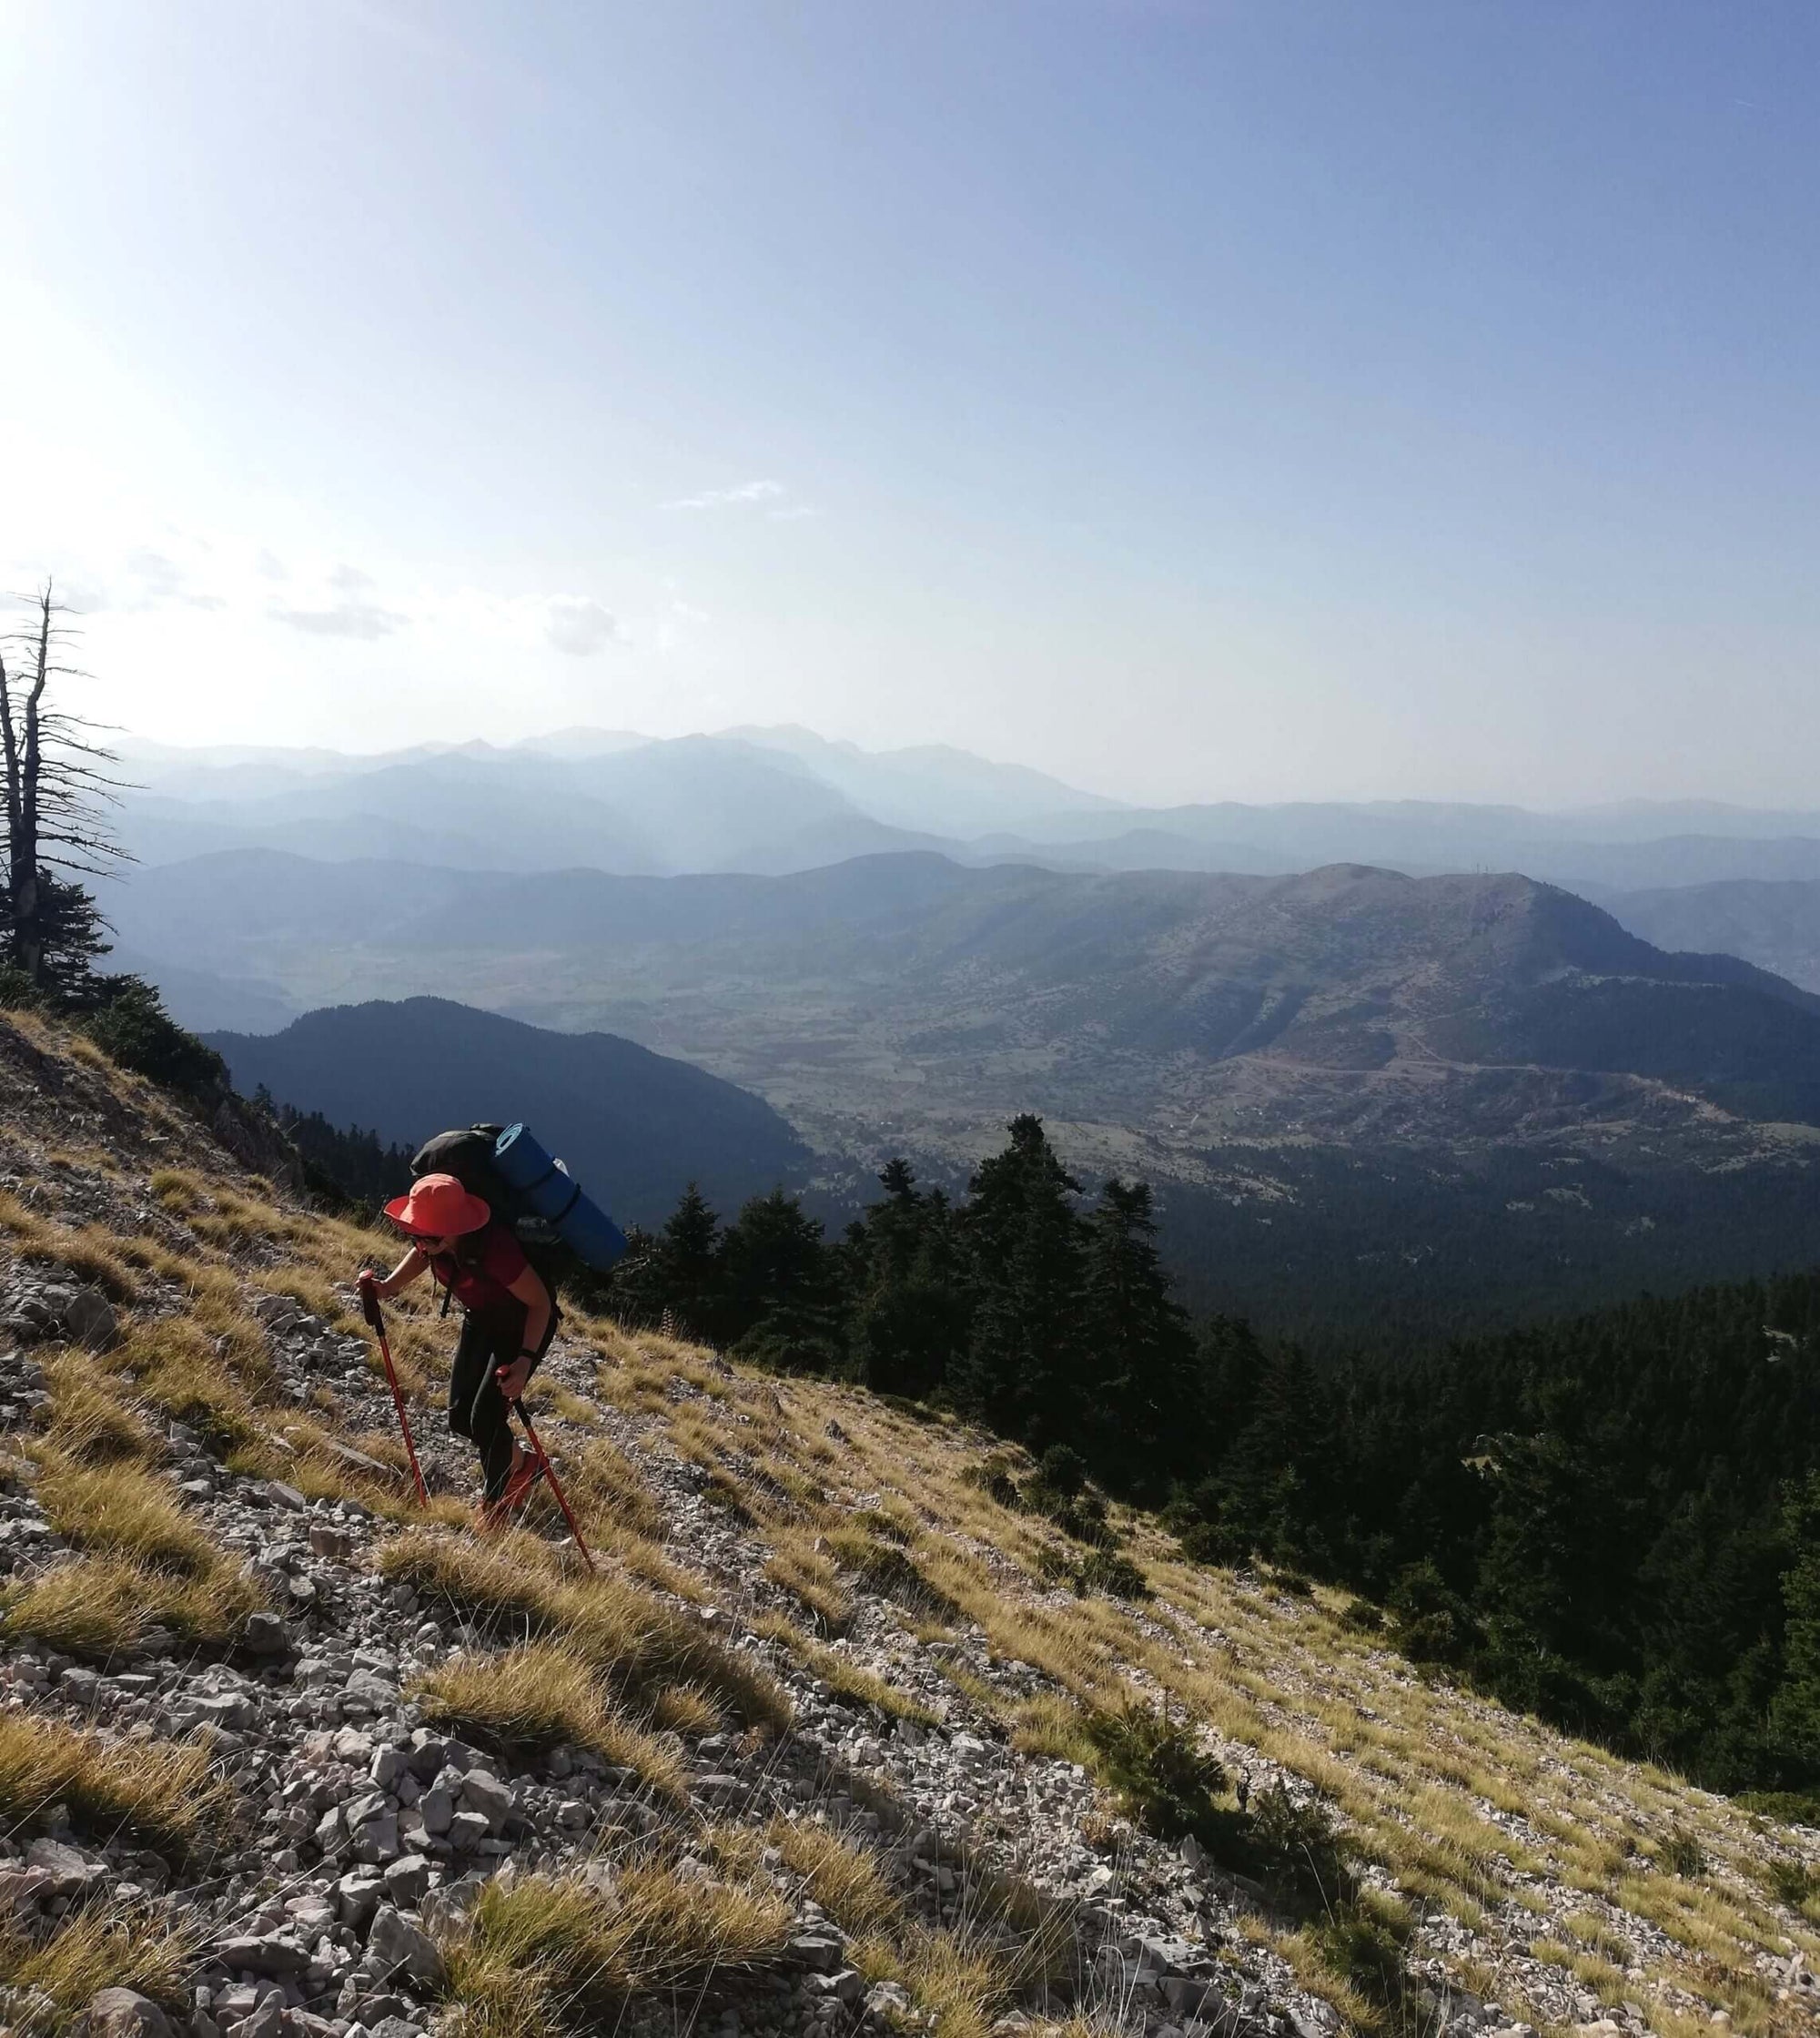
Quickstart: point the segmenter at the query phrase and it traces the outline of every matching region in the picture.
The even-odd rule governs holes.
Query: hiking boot
[[[501,1495],[496,1504],[503,1518],[508,1518],[522,1508],[541,1475],[541,1465],[538,1458],[529,1454],[521,1453]]]

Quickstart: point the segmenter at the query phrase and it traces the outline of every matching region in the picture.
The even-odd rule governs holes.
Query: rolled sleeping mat
[[[585,1264],[604,1272],[624,1254],[627,1242],[619,1228],[556,1163],[521,1122],[508,1126],[494,1143],[493,1167],[530,1212],[546,1222]]]

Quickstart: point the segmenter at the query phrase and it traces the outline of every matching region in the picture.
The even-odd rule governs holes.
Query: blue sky
[[[399,0],[13,0],[0,47],[0,429],[9,448],[0,556],[14,584],[53,569],[86,606],[94,705],[148,735],[375,745],[435,734],[505,739],[577,721],[666,733],[794,719],[871,745],[948,740],[1137,798],[1454,796],[1554,804],[1651,795],[1806,803],[1820,744],[1815,116],[1820,15],[1808,5],[1084,0],[421,5]]]

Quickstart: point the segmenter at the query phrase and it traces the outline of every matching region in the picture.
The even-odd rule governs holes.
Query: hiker
[[[448,1173],[424,1173],[408,1194],[386,1204],[384,1214],[411,1239],[410,1250],[392,1271],[382,1278],[368,1268],[359,1277],[363,1293],[389,1298],[430,1272],[446,1296],[461,1303],[464,1313],[450,1379],[449,1417],[451,1433],[472,1440],[480,1454],[485,1483],[476,1523],[484,1527],[500,1527],[525,1504],[539,1475],[538,1460],[512,1437],[508,1416],[553,1338],[560,1314],[549,1288],[530,1263],[511,1228],[496,1220],[487,1202]]]

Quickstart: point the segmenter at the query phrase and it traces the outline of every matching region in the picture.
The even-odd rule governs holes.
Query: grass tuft
[[[92,1467],[46,1454],[37,1484],[37,1496],[54,1526],[75,1548],[121,1556],[142,1567],[174,1577],[193,1579],[206,1577],[223,1562],[222,1552],[202,1528],[185,1513],[173,1490],[165,1481],[125,1464]]]
[[[46,1377],[53,1400],[53,1415],[46,1435],[52,1448],[67,1457],[90,1465],[147,1460],[157,1453],[158,1445],[142,1421],[121,1403],[108,1376],[90,1359],[71,1352],[46,1362]]]
[[[614,2023],[633,1997],[704,1982],[709,1973],[757,1966],[780,1955],[792,1926],[788,1909],[773,1892],[706,1881],[685,1881],[673,1870],[642,1864],[621,1871],[608,1891],[573,1876],[532,1875],[486,1885],[467,1921],[447,1947],[450,2026],[463,2038],[560,2038],[561,2033]]]
[[[835,1697],[875,1708],[891,1718],[902,1719],[925,1727],[940,1727],[941,1718],[930,1708],[838,1652],[808,1637],[780,1614],[754,1616],[751,1623],[753,1633],[788,1647]]]
[[[166,1920],[154,1921],[133,1911],[90,1910],[76,1913],[41,1942],[0,1921],[0,1986],[41,1993],[50,2002],[48,2030],[54,2038],[80,2030],[86,2007],[98,1992],[110,1987],[127,1987],[179,2013],[187,2000],[187,1982],[197,1954],[192,1938]]]
[[[500,1630],[559,1641],[602,1678],[614,1698],[633,1709],[648,1709],[664,1686],[693,1685],[746,1724],[782,1727],[790,1718],[787,1698],[763,1671],[724,1647],[703,1624],[616,1578],[573,1580],[560,1576],[553,1553],[534,1538],[517,1533],[487,1546],[412,1529],[382,1545],[378,1562],[386,1577],[447,1602],[469,1617]]]
[[[826,1828],[793,1822],[780,1817],[773,1820],[765,1835],[766,1842],[779,1850],[786,1865],[803,1879],[812,1899],[850,1935],[857,1937],[875,1932],[901,1917],[901,1908],[872,1850]]]
[[[15,1711],[0,1712],[0,1827],[33,1830],[50,1808],[62,1803],[78,1828],[101,1840],[126,1834],[153,1847],[185,1855],[193,1851],[205,1833],[218,1833],[228,1823],[234,1799],[226,1786],[210,1777],[207,1755],[201,1749],[167,1743],[129,1749],[107,1745],[93,1733]]]
[[[102,1664],[131,1652],[154,1627],[163,1627],[183,1641],[209,1653],[227,1649],[244,1627],[248,1615],[267,1604],[252,1582],[220,1563],[201,1578],[185,1579],[150,1571],[116,1555],[98,1555],[57,1564],[27,1584],[0,1591],[0,1631],[12,1637],[29,1636],[69,1654]]]
[[[654,1793],[675,1803],[686,1799],[686,1773],[672,1751],[608,1708],[596,1668],[582,1656],[561,1645],[545,1642],[526,1645],[496,1656],[463,1654],[428,1672],[411,1688],[427,1720],[511,1753],[541,1751],[561,1743],[589,1749],[614,1766],[632,1769]]]

